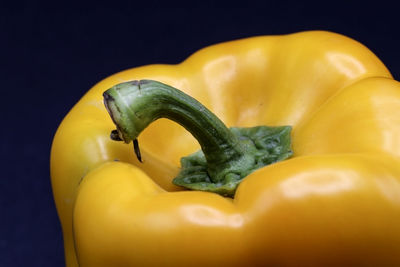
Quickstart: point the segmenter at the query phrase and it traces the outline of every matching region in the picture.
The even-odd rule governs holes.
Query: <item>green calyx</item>
[[[290,138],[291,126],[272,127],[261,126],[256,127],[242,128],[230,128],[230,130],[239,140],[242,144],[244,154],[242,158],[246,160],[240,160],[229,162],[221,169],[219,174],[223,177],[220,181],[215,182],[209,175],[208,171],[208,163],[204,155],[203,151],[200,150],[188,156],[181,159],[181,164],[182,168],[180,172],[173,182],[178,185],[194,190],[209,191],[217,193],[226,196],[233,196],[237,187],[244,177],[257,169],[288,158],[292,155]]]
[[[153,80],[141,80],[119,84],[109,89],[103,94],[106,107],[117,128],[111,135],[112,140],[121,140],[127,143],[134,141],[136,155],[141,161],[137,138],[140,133],[152,122],[160,118],[168,118],[180,124],[194,136],[200,144],[202,150],[181,159],[181,171],[173,181],[174,184],[190,189],[213,192],[226,196],[233,196],[237,187],[244,177],[259,168],[288,158],[292,155],[290,134],[291,126],[274,127],[260,126],[248,128],[228,128],[211,112],[196,100],[175,88]]]

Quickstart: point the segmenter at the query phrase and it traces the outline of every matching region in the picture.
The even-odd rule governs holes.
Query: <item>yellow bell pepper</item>
[[[54,196],[63,231],[67,266],[392,266],[400,266],[400,83],[394,80],[382,62],[362,44],[341,35],[322,31],[312,31],[280,36],[261,36],[219,44],[200,50],[178,65],[150,65],[120,72],[98,83],[79,101],[62,122],[54,138],[51,154],[51,174]],[[177,88],[196,99],[215,114],[229,127],[274,126],[288,125],[292,127],[291,138],[293,157],[252,171],[240,183],[232,199],[210,192],[184,190],[171,182],[180,170],[180,159],[198,150],[200,145],[186,129],[168,119],[160,119],[149,125],[139,137],[142,163],[136,158],[133,147],[110,139],[110,132],[115,126],[103,104],[103,93],[117,84],[140,79],[157,80]],[[125,141],[130,141],[122,130],[117,135]]]

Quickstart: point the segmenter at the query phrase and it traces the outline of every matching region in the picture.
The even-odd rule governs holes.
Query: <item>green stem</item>
[[[192,134],[199,142],[203,153],[194,157],[181,159],[183,169],[180,174],[175,180],[176,184],[199,190],[214,191],[224,194],[232,194],[241,179],[258,166],[259,153],[254,142],[242,134],[242,130],[230,130],[212,113],[195,99],[172,87],[156,81],[148,80],[142,80],[118,84],[104,92],[104,103],[112,119],[117,127],[117,132],[113,131],[111,135],[113,140],[122,140],[127,143],[135,141],[141,132],[151,123],[160,118],[167,118],[180,124]],[[135,153],[140,156],[138,145],[136,140]],[[207,182],[206,189],[202,189]],[[209,190],[210,183],[213,188]]]
[[[146,80],[140,80],[119,84],[103,93],[105,105],[118,129],[121,138],[127,143],[136,139],[143,130],[151,123],[160,118],[167,118],[180,124],[194,136],[199,143],[209,165],[209,171],[212,173],[218,172],[222,165],[233,160],[238,160],[244,155],[244,149],[236,136],[225,126],[221,120],[195,99],[172,87],[156,81]],[[216,175],[211,176],[212,182],[217,182],[222,179]]]

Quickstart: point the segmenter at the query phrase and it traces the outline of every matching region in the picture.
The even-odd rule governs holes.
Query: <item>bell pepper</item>
[[[383,63],[365,46],[345,36],[325,31],[310,31],[280,36],[260,36],[218,44],[202,49],[178,65],[152,65],[135,68],[115,74],[96,84],[69,112],[60,125],[53,141],[51,155],[51,174],[54,197],[62,226],[67,266],[400,266],[400,83],[395,81]],[[278,142],[283,142],[276,157],[266,165],[243,171],[233,170],[234,175],[224,175],[231,165],[219,161],[221,153],[217,136],[222,132],[229,136],[253,126],[282,130]],[[159,88],[174,87],[203,104],[192,109],[202,123],[190,125],[186,116],[178,117],[156,114],[148,117],[148,111],[165,99],[159,95],[149,97],[139,110],[133,109],[133,88],[147,94],[146,83]],[[175,177],[183,179],[192,173],[180,168],[181,157],[184,169],[194,161],[209,165],[199,167],[214,184],[234,181],[235,186],[222,190],[209,190],[209,184],[202,188],[183,189],[172,182]],[[113,95],[120,86],[129,88],[126,94]],[[115,101],[126,101],[126,110],[122,111]],[[143,119],[130,125],[135,116]],[[206,125],[210,115],[212,128]],[[149,120],[135,130],[142,120]],[[156,80],[162,83],[143,81],[136,80]],[[134,140],[134,148],[127,144]],[[214,167],[220,170],[213,174]]]

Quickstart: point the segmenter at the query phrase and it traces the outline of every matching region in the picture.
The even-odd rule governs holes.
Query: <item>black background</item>
[[[0,199],[1,203],[0,224],[0,266],[64,266],[61,231],[52,195],[49,174],[49,157],[52,138],[61,120],[86,91],[98,81],[116,72],[138,66],[156,63],[178,63],[200,48],[220,42],[258,35],[283,34],[307,30],[325,30],[337,32],[353,38],[366,45],[385,63],[396,79],[400,79],[400,23],[395,7],[382,2],[362,3],[358,2],[306,4],[301,1],[294,3],[279,1],[268,1],[268,8],[240,8],[212,7],[212,3],[203,3],[203,7],[191,8],[162,8],[158,2],[148,3],[153,7],[141,8],[132,3],[128,5],[113,2],[103,5],[82,3],[76,7],[41,5],[33,1],[29,4],[1,7],[0,66],[1,104],[1,160]]]

